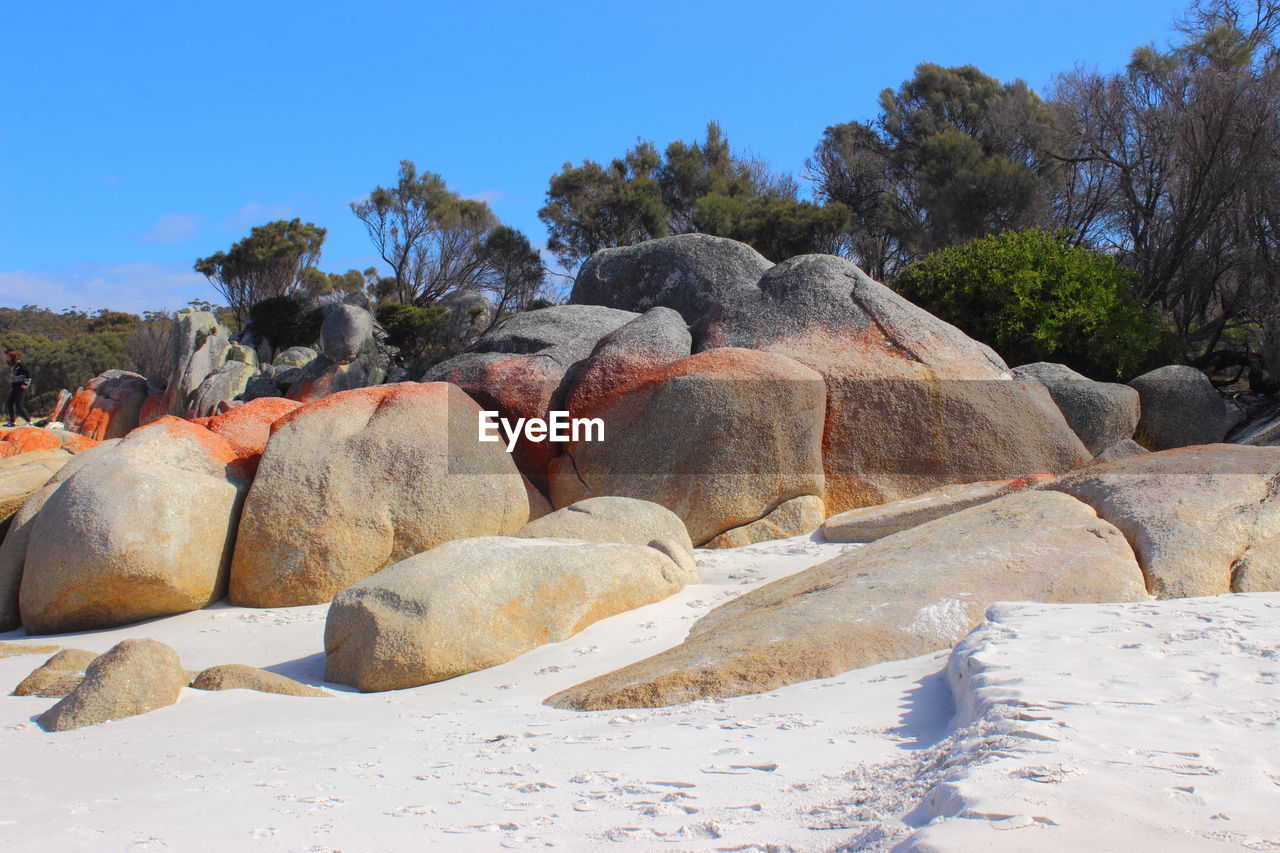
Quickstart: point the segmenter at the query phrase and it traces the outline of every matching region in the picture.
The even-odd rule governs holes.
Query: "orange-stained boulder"
[[[97,440],[63,430],[53,430],[36,427],[25,426],[13,429],[0,430],[0,459],[10,458],[30,451],[62,449],[72,453],[78,453],[97,444]]]
[[[302,403],[282,398],[261,398],[230,408],[222,414],[196,420],[211,431],[224,438],[236,454],[255,472],[261,455],[265,449],[272,426],[276,421],[300,407]]]
[[[287,606],[327,602],[339,591],[396,562],[452,539],[512,533],[526,522],[530,503],[518,470],[501,444],[478,442],[478,406],[457,387],[444,383],[398,383],[343,392],[303,405],[274,424],[247,500],[237,536],[229,596],[233,603],[250,606]]]
[[[678,312],[668,307],[655,307],[602,338],[580,369],[567,400],[569,409],[584,409],[607,396],[615,389],[630,382],[633,377],[650,370],[662,367],[689,356],[692,350],[692,339],[684,320]]]
[[[98,440],[121,437],[138,427],[142,405],[148,394],[148,384],[146,378],[136,373],[120,370],[108,370],[93,379],[77,391],[61,413],[61,420],[67,430]]]
[[[579,439],[566,444],[564,455],[552,461],[550,472],[552,506],[561,508],[593,496],[613,495],[637,498],[666,506],[684,521],[694,544],[702,544],[730,529],[755,522],[786,501],[805,495],[823,494],[822,445],[825,393],[821,375],[797,362],[775,353],[726,348],[701,353],[640,374],[584,407],[571,410],[572,417],[604,421],[604,441]]]
[[[168,399],[165,392],[160,392],[148,396],[144,401],[140,411],[139,424],[144,425],[155,422],[168,414]]]
[[[248,480],[245,466],[225,439],[198,425],[171,416],[131,432],[113,448],[84,465],[50,494],[32,523],[19,594],[21,622],[29,633],[47,633],[104,628],[197,609],[223,596],[239,508]]]
[[[847,260],[829,255],[805,255],[782,262],[765,273],[755,288],[730,290],[694,333],[700,349],[746,347],[785,355],[821,373],[827,386],[823,463],[826,475],[825,510],[830,513],[909,497],[943,485],[1020,477],[1030,471],[1061,473],[1086,462],[1089,455],[1041,383],[1016,379],[994,351],[875,282]]]
[[[575,374],[603,337],[639,316],[631,312],[590,305],[560,305],[513,315],[481,338],[465,352],[431,368],[424,378],[429,381],[448,381],[461,387],[486,410],[497,410],[504,419],[545,418],[550,410],[565,410],[567,392]],[[541,491],[548,489],[547,466],[560,450],[554,442],[530,442],[521,437],[512,453],[519,468]]]

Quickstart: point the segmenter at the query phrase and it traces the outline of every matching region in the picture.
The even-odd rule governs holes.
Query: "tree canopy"
[[[294,219],[275,221],[253,228],[248,236],[234,244],[229,250],[196,260],[194,270],[205,275],[213,286],[227,301],[239,324],[243,324],[249,307],[264,298],[288,295],[304,287],[303,283],[319,258],[327,229]]]

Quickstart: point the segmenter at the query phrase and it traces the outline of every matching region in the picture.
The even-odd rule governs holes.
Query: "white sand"
[[[177,706],[68,734],[44,734],[31,720],[56,700],[5,696],[0,703],[0,848],[18,850],[321,850],[492,849],[775,850],[886,849],[896,844],[942,850],[1107,848],[1152,849],[1280,849],[1280,651],[1280,594],[1120,606],[1006,605],[954,655],[948,680],[946,652],[882,665],[757,696],[652,710],[581,713],[549,709],[540,702],[556,691],[678,643],[693,620],[726,598],[856,547],[797,539],[698,555],[705,582],[662,602],[596,624],[565,643],[543,646],[505,665],[435,685],[368,696],[338,689],[330,700],[187,690]],[[223,606],[126,628],[49,639],[101,652],[125,637],[154,637],[175,647],[189,670],[231,662],[259,665],[309,683],[322,684],[324,606],[259,611]],[[0,690],[8,693],[44,656],[0,658]],[[14,632],[0,640],[30,641]]]

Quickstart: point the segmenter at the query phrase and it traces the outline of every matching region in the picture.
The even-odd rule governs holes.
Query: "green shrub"
[[[1064,233],[1030,230],[980,238],[965,245],[937,251],[905,270],[893,284],[903,296],[995,349],[1011,366],[1038,361],[1060,362],[1095,379],[1126,379],[1169,359],[1169,341],[1155,314],[1139,304],[1130,291],[1130,273],[1111,258],[1069,244]]]
[[[385,331],[387,343],[400,351],[399,360],[402,365],[419,359],[431,358],[442,354],[442,329],[447,313],[444,308],[437,306],[422,308],[416,306],[391,303],[380,305],[376,310],[376,319]]]

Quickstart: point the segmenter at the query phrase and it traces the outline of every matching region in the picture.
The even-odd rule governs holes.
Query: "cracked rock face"
[[[731,291],[695,330],[695,349],[705,352],[724,347],[745,347],[787,356],[821,374],[828,388],[822,453],[826,479],[824,498],[828,513],[897,500],[947,484],[1016,478],[1036,471],[1063,472],[1085,462],[1089,454],[1041,384],[1016,379],[992,350],[874,281],[847,260],[826,254],[795,257],[771,268],[753,289]]]

